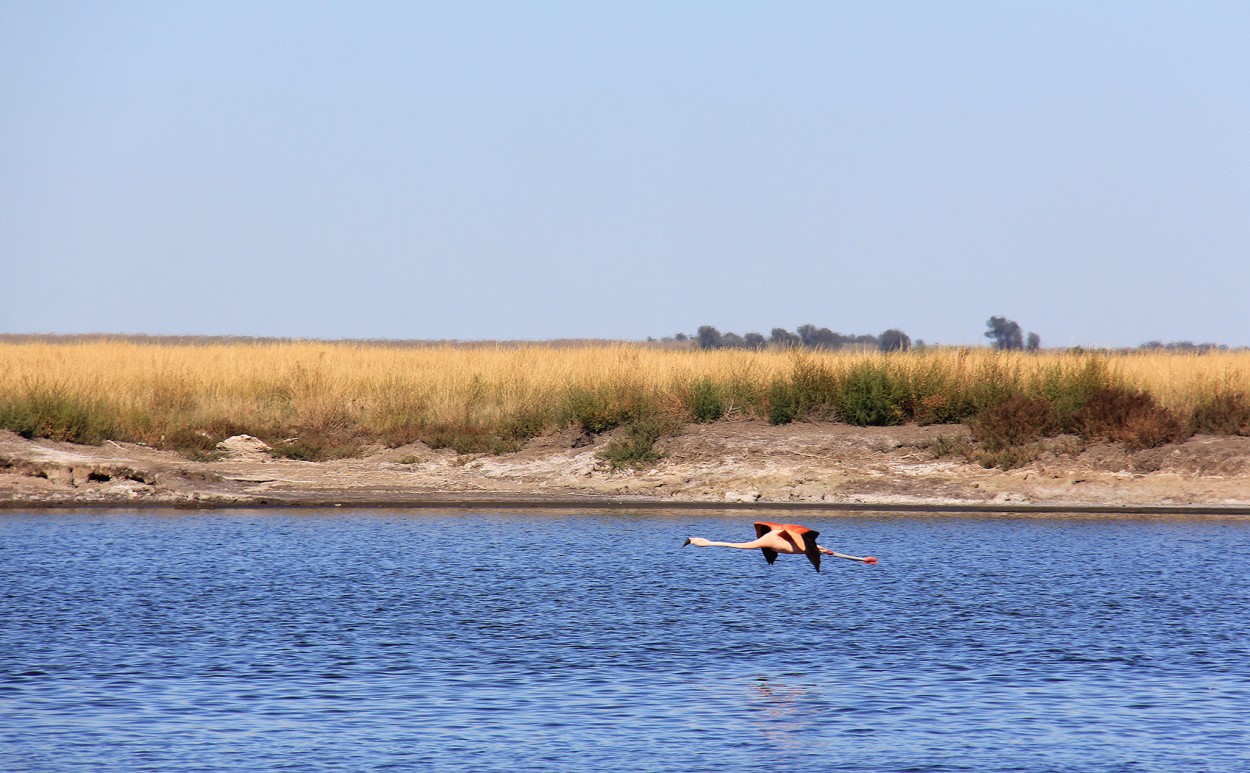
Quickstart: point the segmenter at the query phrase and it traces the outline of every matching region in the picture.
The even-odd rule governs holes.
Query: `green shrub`
[[[316,433],[303,433],[300,437],[288,440],[282,440],[271,444],[271,454],[276,457],[304,461],[323,461],[337,459],[359,457],[364,449],[358,440],[349,437]]]
[[[700,423],[709,423],[717,421],[724,416],[726,409],[726,400],[723,391],[717,387],[710,377],[706,377],[693,383],[689,388],[686,395],[687,408],[694,421]]]
[[[906,396],[904,385],[898,380],[893,378],[885,366],[869,363],[864,363],[852,369],[846,376],[842,386],[841,403],[839,414],[846,423],[861,426],[887,426],[901,424],[906,418],[903,402]]]
[[[1032,391],[1052,404],[1057,420],[1066,427],[1073,428],[1075,417],[1093,394],[1102,390],[1123,389],[1110,372],[1104,359],[1099,357],[1085,357],[1075,369],[1059,364],[1046,368],[1032,386]]]
[[[222,456],[216,447],[217,443],[226,438],[215,438],[202,430],[187,428],[180,428],[174,430],[162,439],[159,444],[163,448],[174,450],[195,461],[214,461]]]
[[[772,382],[767,392],[767,398],[769,409],[769,422],[774,425],[784,425],[792,422],[797,418],[799,409],[798,400],[798,393],[792,381],[781,379],[777,379]]]
[[[524,443],[523,439],[515,437],[505,437],[485,426],[467,422],[455,423],[431,423],[422,425],[418,432],[418,439],[434,449],[449,448],[460,454],[498,454],[512,452],[520,449]]]
[[[909,417],[922,425],[960,423],[974,414],[975,408],[967,389],[954,378],[950,370],[933,361],[924,369],[913,373],[907,383],[903,406]]]
[[[1021,380],[1017,372],[994,359],[984,363],[972,376],[967,391],[967,398],[971,415],[975,414],[1009,399],[1022,391]]]
[[[177,427],[148,441],[153,445],[163,449],[176,451],[196,461],[214,461],[222,456],[216,447],[219,442],[231,436],[242,434],[252,434],[257,436],[279,434],[271,432],[259,432],[252,430],[239,423],[224,419],[211,419],[204,422]]]
[[[795,354],[794,367],[790,374],[790,384],[794,391],[795,419],[838,419],[838,408],[841,401],[841,385],[837,376],[833,371],[800,354]]]
[[[618,386],[601,386],[596,388],[582,387],[570,387],[565,394],[563,413],[567,421],[577,424],[587,433],[599,434],[628,422],[642,411],[641,404],[643,400],[639,390],[632,390]]]
[[[910,414],[918,424],[923,425],[960,423],[974,414],[972,404],[959,392],[935,392],[924,394],[914,395],[911,400]]]
[[[551,428],[552,420],[549,411],[538,407],[529,407],[520,409],[517,413],[505,416],[501,421],[498,433],[502,438],[523,442],[546,433]]]
[[[362,417],[361,428],[365,433],[377,439],[386,446],[392,448],[409,444],[419,439],[424,418],[430,410],[427,403],[419,397],[406,393],[402,388],[395,387],[384,390],[379,400],[379,405],[370,413]]]
[[[109,438],[117,437],[116,412],[101,400],[88,400],[54,387],[34,384],[24,394],[12,395],[0,402],[0,428],[11,430],[27,438],[42,438],[82,444],[98,444]]]
[[[500,454],[520,450],[529,439],[542,435],[552,426],[551,412],[540,407],[530,406],[513,413],[505,414],[494,420],[465,418],[460,420],[442,422],[423,419],[413,424],[410,430],[413,440],[420,440],[432,448],[449,448],[461,454]]]
[[[675,432],[681,423],[660,414],[650,414],[630,423],[625,429],[623,436],[613,439],[599,453],[599,457],[610,463],[613,468],[633,467],[640,468],[657,460],[662,457],[654,448],[655,443],[662,437]]]
[[[311,442],[298,439],[278,441],[271,446],[271,453],[274,457],[302,461],[319,461],[323,459],[322,449],[317,445]]]

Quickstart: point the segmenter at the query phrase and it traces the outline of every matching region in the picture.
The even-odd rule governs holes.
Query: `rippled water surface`
[[[783,556],[770,568],[757,551],[679,547],[688,534],[729,541],[753,539],[752,514],[596,514],[339,512],[91,512],[0,515],[0,769],[30,771],[149,770],[510,770],[1250,771],[1250,521],[1235,519],[1030,518],[802,515],[834,549],[882,559],[875,567],[829,558],[819,575],[800,557]]]

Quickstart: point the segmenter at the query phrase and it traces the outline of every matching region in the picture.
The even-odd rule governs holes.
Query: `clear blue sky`
[[[845,333],[876,333],[893,326],[931,342],[982,343],[987,317],[1004,314],[1053,345],[1135,345],[1151,339],[1250,343],[1250,2],[446,2],[0,2],[0,332],[231,334],[257,336],[506,339],[661,337],[707,324],[740,333],[811,323]]]

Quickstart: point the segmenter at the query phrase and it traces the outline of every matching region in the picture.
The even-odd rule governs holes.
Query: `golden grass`
[[[936,349],[894,354],[724,350],[678,350],[640,345],[549,346],[541,344],[490,347],[446,345],[412,348],[378,345],[301,342],[176,345],[92,340],[66,343],[0,341],[0,424],[31,434],[86,440],[108,437],[174,446],[186,445],[189,432],[206,448],[226,434],[244,431],[274,441],[296,436],[351,438],[397,444],[424,437],[435,429],[517,440],[576,422],[588,401],[607,413],[607,426],[626,422],[641,410],[688,417],[692,390],[698,381],[712,384],[728,415],[769,416],[769,388],[804,371],[841,385],[855,372],[884,373],[905,420],[924,418],[926,409],[956,401],[971,407],[937,420],[955,420],[1008,392],[1036,393],[1054,399],[1056,387],[1091,374],[1103,382],[1149,393],[1164,407],[1186,413],[1220,393],[1250,393],[1250,352],[1094,354],[1070,353],[1005,353],[984,349]],[[82,435],[28,428],[20,422],[33,402],[90,418],[99,432]]]

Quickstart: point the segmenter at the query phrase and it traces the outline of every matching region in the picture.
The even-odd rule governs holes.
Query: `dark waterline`
[[[1244,519],[956,517],[801,514],[835,550],[881,557],[876,568],[832,559],[818,576],[803,559],[783,556],[770,568],[757,552],[678,547],[689,534],[736,541],[753,537],[751,513],[425,513],[318,511],[0,513],[0,770],[515,770],[1250,771],[1250,522]]]

